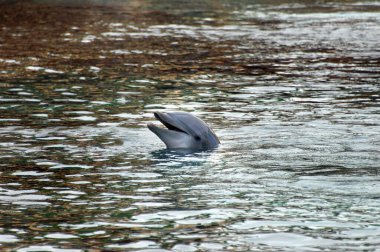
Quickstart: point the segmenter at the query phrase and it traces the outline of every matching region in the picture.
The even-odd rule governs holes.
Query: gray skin
[[[153,114],[167,129],[159,127],[151,123],[147,125],[149,129],[159,137],[165,144],[168,149],[208,149],[217,147],[220,143],[219,139],[214,132],[205,122],[189,113],[185,112],[175,112],[167,113],[157,112]]]

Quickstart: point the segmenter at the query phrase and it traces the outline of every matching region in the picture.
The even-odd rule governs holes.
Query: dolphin
[[[148,123],[147,127],[163,141],[168,149],[208,149],[217,147],[220,143],[219,139],[214,132],[205,122],[191,114],[186,112],[155,112],[154,115],[167,129],[156,126],[152,123]]]

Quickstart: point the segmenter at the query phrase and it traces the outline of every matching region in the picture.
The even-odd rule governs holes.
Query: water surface
[[[46,1],[1,3],[0,41],[0,248],[4,250],[25,251],[84,251],[90,249],[110,251],[282,251],[358,250],[375,251],[380,245],[380,165],[380,112],[379,105],[380,83],[380,4],[375,1],[318,2],[310,1],[197,1],[191,4],[173,0],[169,1],[90,2],[46,4]],[[191,153],[165,150],[162,142],[146,128],[146,123],[154,121],[153,111],[189,111],[211,124],[223,143],[217,150]]]

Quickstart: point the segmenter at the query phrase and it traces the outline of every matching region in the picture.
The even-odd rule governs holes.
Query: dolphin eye
[[[200,141],[202,139],[197,135],[194,137],[196,141]]]

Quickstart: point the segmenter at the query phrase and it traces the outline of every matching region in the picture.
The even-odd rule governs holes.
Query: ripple
[[[43,67],[35,66],[29,66],[25,68],[28,70],[35,71],[39,71],[45,69]]]
[[[72,239],[77,238],[79,237],[74,235],[62,233],[52,233],[50,234],[45,235],[46,238],[53,239]]]
[[[112,116],[123,118],[128,118],[133,119],[140,118],[143,116],[141,115],[135,114],[123,113],[119,113],[121,114],[116,114]]]
[[[13,243],[19,241],[19,240],[16,236],[12,235],[0,234],[0,242],[3,243]]]
[[[48,114],[44,114],[40,113],[41,114],[31,114],[32,117],[41,118],[47,118],[50,116]]]
[[[140,178],[154,178],[161,177],[162,175],[157,173],[149,172],[135,172],[121,171],[119,172],[106,172],[101,174],[106,175],[118,175],[123,177]]]
[[[52,246],[47,245],[35,246],[37,245],[34,245],[30,246],[22,248],[15,250],[18,252],[38,252],[42,251],[55,252],[81,252],[84,250],[78,249],[63,249]]]
[[[61,164],[54,164],[54,165],[49,167],[49,169],[88,169],[93,168],[93,166],[87,165],[83,165],[73,164],[71,165],[67,164],[69,165]]]
[[[90,116],[81,116],[77,117],[73,117],[72,120],[83,121],[96,121],[97,119],[96,117]]]
[[[133,205],[141,207],[158,207],[156,208],[160,207],[169,206],[173,205],[171,203],[159,202],[136,202],[134,203],[133,204]]]
[[[16,171],[18,172],[14,172],[13,175],[18,176],[43,176],[50,175],[53,173],[49,172],[45,172],[31,171]]]
[[[243,238],[245,242],[249,242],[250,243],[260,245],[258,244],[263,244],[272,246],[277,247],[294,248],[301,247],[321,247],[330,246],[336,243],[332,240],[320,238],[315,238],[304,235],[299,234],[283,233],[279,232],[277,233],[268,233],[258,234],[246,236]]]
[[[16,60],[10,59],[0,59],[0,62],[3,62],[7,64],[13,64],[17,65],[21,64],[21,62]]]
[[[83,195],[87,193],[80,191],[69,190],[65,190],[63,191],[57,191],[58,194],[63,194],[78,195]]]
[[[132,220],[136,222],[141,222],[160,221],[167,220],[176,221],[177,223],[196,224],[205,224],[225,220],[236,217],[240,214],[242,214],[242,211],[234,209],[210,209],[208,210],[203,210],[185,211],[187,210],[179,211],[165,211],[159,212],[152,214],[142,214],[134,216]]]
[[[116,32],[105,32],[101,34],[106,37],[122,37],[126,35],[124,33]]]
[[[0,188],[0,202],[5,203],[10,203],[18,205],[50,205],[50,203],[45,201],[51,198],[50,196],[36,194],[37,190],[13,190]]]
[[[94,42],[97,38],[96,36],[92,35],[87,35],[83,37],[81,41],[81,43],[89,43]]]
[[[134,242],[126,244],[119,244],[109,245],[106,247],[111,248],[116,248],[125,249],[132,248],[136,249],[151,248],[156,248],[158,247],[156,243],[152,241],[147,241],[141,240],[143,241]]]
[[[132,53],[128,50],[118,49],[116,50],[111,50],[110,52],[114,54],[120,54],[123,55],[121,54],[127,55]]]
[[[190,245],[180,244],[176,244],[173,248],[172,246],[172,250],[176,252],[194,252],[198,250],[196,247]]]

